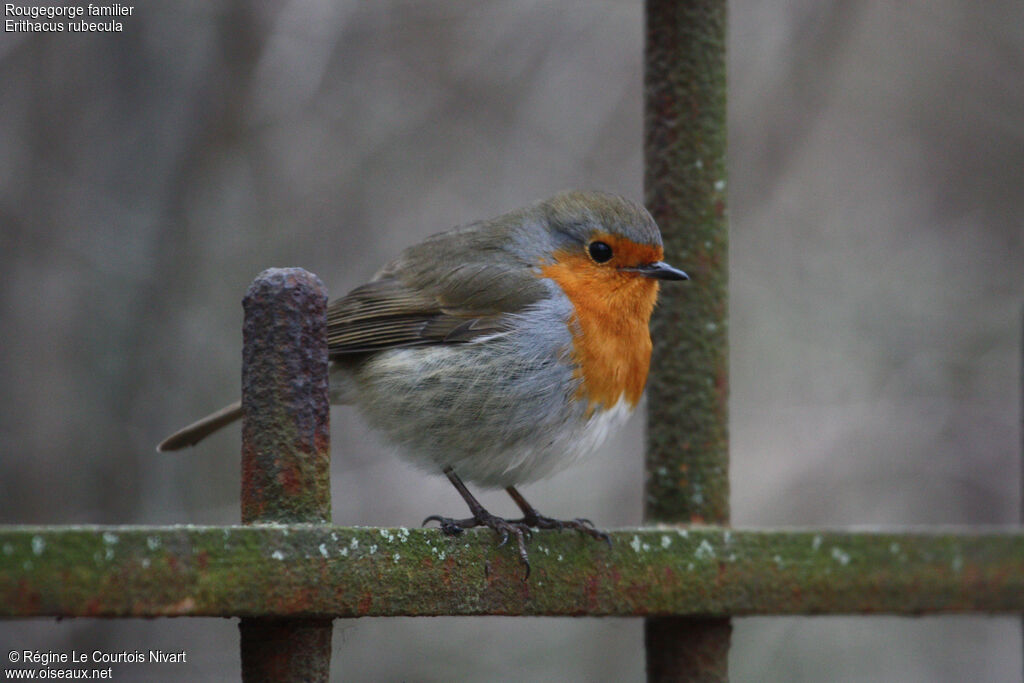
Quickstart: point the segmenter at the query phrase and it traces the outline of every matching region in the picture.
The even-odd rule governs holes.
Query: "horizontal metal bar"
[[[636,529],[613,532],[613,547],[567,532],[538,532],[529,544],[533,572],[527,582],[513,547],[498,547],[494,534],[480,530],[448,538],[435,529],[355,528],[312,525],[234,527],[30,527],[0,527],[0,617],[61,616],[138,617],[173,616],[259,616],[542,615],[607,616],[706,615],[1024,612],[1024,531],[941,530],[892,532],[740,530],[714,527]]]

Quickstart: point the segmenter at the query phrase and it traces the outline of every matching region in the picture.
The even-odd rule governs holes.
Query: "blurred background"
[[[172,430],[238,397],[243,294],[254,275],[269,266],[302,266],[318,274],[336,296],[361,283],[401,248],[446,227],[497,214],[565,188],[598,188],[642,199],[642,2],[609,0],[412,2],[185,0],[173,3],[140,2],[118,34],[2,34],[0,43],[0,523],[230,524],[239,520],[239,433],[235,427],[184,454],[155,454],[154,445]],[[729,4],[732,517],[736,526],[815,525],[1014,524],[1019,516],[1021,315],[1024,295],[1024,8],[1022,2],[738,0]],[[642,680],[642,622],[624,619],[421,618],[336,621],[333,675],[338,680]],[[1008,681],[1022,675],[1020,619],[982,617],[737,619],[729,666],[736,681]],[[16,649],[185,649],[188,665],[120,667],[117,680],[219,680],[239,677],[235,619],[0,621],[0,645]],[[415,525],[429,513],[462,514],[463,504],[446,480],[426,477],[387,452],[349,409],[332,412],[334,522],[345,525]],[[590,461],[525,492],[543,512],[556,517],[587,516],[609,529],[641,522],[643,416]],[[509,500],[493,493],[482,500],[497,513],[513,513]]]

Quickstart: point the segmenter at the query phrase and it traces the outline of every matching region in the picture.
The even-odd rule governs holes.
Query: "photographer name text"
[[[187,653],[183,651],[150,650],[146,652],[140,650],[111,652],[96,650],[89,652],[73,650],[69,652],[37,650],[10,651],[8,658],[11,663],[18,662],[25,664],[34,664],[46,667],[58,664],[107,664],[130,663],[134,664],[151,663],[187,663]]]

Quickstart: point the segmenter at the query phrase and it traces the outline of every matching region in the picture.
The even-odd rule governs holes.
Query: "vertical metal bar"
[[[729,519],[727,412],[728,390],[726,168],[726,0],[647,0],[646,7],[645,96],[645,200],[665,238],[666,260],[688,271],[693,280],[684,287],[665,288],[651,324],[655,344],[648,394],[648,432],[645,519],[658,522],[727,524]],[[665,618],[648,619],[645,626],[648,680],[726,681],[731,627],[728,618]]]
[[[257,277],[244,297],[242,404],[244,413],[242,433],[242,523],[247,524],[272,523],[330,523],[328,357],[326,331],[326,290],[318,278],[300,268],[266,270]],[[240,625],[242,672],[244,681],[327,681],[329,677],[332,625],[331,619],[242,618]]]

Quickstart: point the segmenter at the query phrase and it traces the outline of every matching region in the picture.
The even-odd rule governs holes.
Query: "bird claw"
[[[552,529],[557,530],[572,529],[607,543],[611,548],[612,542],[610,535],[596,528],[591,520],[584,518],[576,518],[572,520],[558,520],[537,514],[514,521],[539,529]]]
[[[529,514],[522,519],[508,520],[491,514],[481,508],[473,517],[461,520],[434,515],[427,517],[423,522],[423,526],[432,521],[437,521],[443,534],[454,536],[461,534],[465,529],[482,526],[492,529],[499,537],[498,547],[506,546],[511,536],[515,536],[520,563],[525,567],[524,582],[530,577],[531,567],[525,543],[532,539],[533,528],[562,530],[572,529],[606,543],[611,547],[612,541],[610,535],[596,528],[591,520],[584,518],[562,521],[543,516],[528,510]]]
[[[439,522],[440,529],[445,535],[452,536],[456,536],[462,533],[467,528],[473,525],[467,525],[466,522],[470,522],[474,520],[458,520],[437,515],[432,515],[424,519],[422,526],[426,526],[427,522],[434,521]]]
[[[432,521],[438,521],[441,531],[447,535],[453,536],[460,534],[466,529],[481,526],[488,527],[500,536],[498,547],[506,545],[511,535],[516,537],[520,562],[525,566],[524,582],[530,576],[531,568],[525,542],[532,537],[532,533],[528,526],[518,520],[508,520],[491,514],[483,510],[474,517],[461,520],[443,517],[439,515],[431,515],[424,520],[423,526]]]

